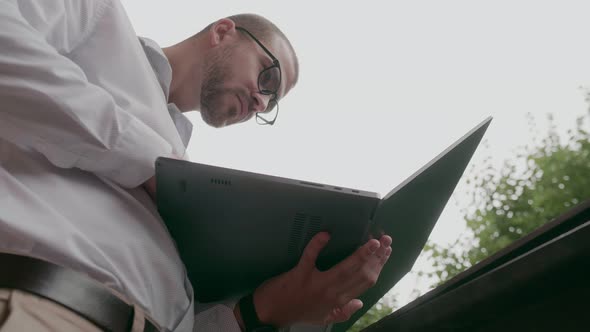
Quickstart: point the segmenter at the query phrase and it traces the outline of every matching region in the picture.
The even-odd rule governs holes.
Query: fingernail
[[[392,243],[392,239],[388,237],[384,242],[385,242],[387,246],[390,246]]]
[[[389,257],[392,251],[391,247],[389,247],[386,249],[385,256],[388,257]]]

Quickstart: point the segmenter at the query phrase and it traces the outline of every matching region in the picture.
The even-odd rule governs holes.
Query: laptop
[[[332,331],[344,331],[397,283],[411,268],[426,242],[430,233],[449,199],[492,119],[488,117],[382,198],[377,193],[351,188],[261,174],[167,158],[158,158],[156,162],[157,202],[158,210],[176,244],[194,289],[195,297],[199,302],[209,302],[239,296],[253,290],[265,280],[289,270],[296,265],[307,243],[318,232],[329,231],[332,239],[318,257],[317,266],[320,270],[328,269],[347,257],[372,237],[378,238],[382,233],[392,236],[392,255],[382,271],[377,284],[359,297],[366,305],[347,322],[335,325]]]

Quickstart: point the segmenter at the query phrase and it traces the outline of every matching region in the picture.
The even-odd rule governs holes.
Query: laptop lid
[[[374,237],[378,237],[382,233],[392,236],[392,254],[383,269],[376,285],[363,294],[360,298],[364,304],[363,308],[353,315],[347,322],[335,324],[331,331],[338,332],[344,332],[376,303],[410,270],[425,244],[432,230],[481,140],[492,119],[490,116],[450,146],[386,195],[382,200],[377,210],[371,226],[371,231]]]

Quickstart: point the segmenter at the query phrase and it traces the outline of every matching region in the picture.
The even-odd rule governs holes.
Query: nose
[[[257,92],[252,94],[252,109],[255,113],[264,112],[267,108],[267,106],[270,100],[270,95],[266,95],[259,92]]]

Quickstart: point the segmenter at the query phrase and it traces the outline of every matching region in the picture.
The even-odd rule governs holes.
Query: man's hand
[[[316,259],[329,240],[329,233],[322,232],[313,237],[305,249],[302,257],[297,266],[285,273],[267,281],[254,292],[254,306],[261,322],[279,327],[288,326],[295,323],[326,324],[346,321],[358,310],[364,305],[357,297],[375,284],[383,266],[389,258],[391,251],[391,238],[385,234],[380,240],[372,239],[358,249],[349,257],[327,271],[319,271],[316,267]]]
[[[143,187],[155,203],[156,199],[156,180],[155,176],[150,177],[147,181],[143,183]]]

